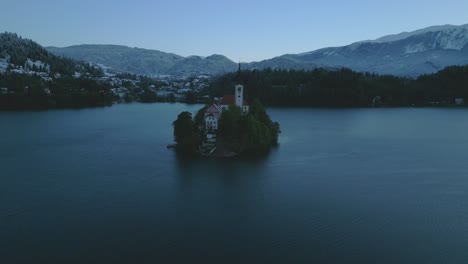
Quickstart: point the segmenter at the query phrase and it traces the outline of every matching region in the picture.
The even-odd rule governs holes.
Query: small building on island
[[[212,140],[216,137],[216,132],[218,128],[218,122],[221,116],[222,111],[229,109],[230,106],[236,106],[240,108],[243,115],[248,114],[249,110],[249,106],[248,102],[244,98],[244,85],[240,84],[236,84],[234,94],[229,94],[225,95],[221,98],[217,104],[216,103],[207,108],[204,115],[205,121],[205,126],[207,137],[207,139]]]
[[[217,130],[218,128],[218,120],[220,117],[221,110],[219,108],[216,104],[214,104],[208,108],[205,112],[205,126],[207,131],[212,130]]]

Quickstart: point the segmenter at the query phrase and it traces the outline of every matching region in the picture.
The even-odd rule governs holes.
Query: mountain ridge
[[[468,64],[468,24],[458,26],[454,25],[444,25],[427,27],[422,29],[383,36],[374,40],[365,40],[338,47],[327,47],[307,52],[295,54],[286,54],[257,62],[243,63],[243,68],[251,70],[269,68],[287,70],[310,70],[320,67],[331,69],[345,67],[357,71],[413,77],[438,71],[448,66]],[[134,48],[118,45],[101,45],[85,44],[62,48],[46,47],[50,52],[75,59],[88,61],[112,67],[116,70],[148,75],[166,74],[175,75],[207,74],[214,75],[235,71],[237,67],[236,63],[224,56],[215,54],[207,57],[193,56],[184,57],[173,53],[139,48]],[[105,46],[110,46],[110,50],[102,50]],[[85,51],[93,48],[98,51]],[[121,53],[115,53],[116,48]]]
[[[235,63],[224,56],[219,54],[215,54],[205,57],[195,55],[186,57],[171,53],[155,50],[140,48],[133,48],[121,45],[103,44],[82,44],[62,48],[54,47],[46,47],[47,50],[57,55],[83,60],[111,67],[117,71],[128,72],[145,75],[162,75],[171,74],[175,75],[186,74],[219,74],[234,71],[237,67]]]

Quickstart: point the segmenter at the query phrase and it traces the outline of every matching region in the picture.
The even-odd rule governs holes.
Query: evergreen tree
[[[183,153],[187,154],[194,153],[196,149],[195,143],[194,124],[192,120],[192,116],[190,112],[183,112],[178,115],[177,119],[173,122],[174,130],[174,139],[177,144],[177,150]]]

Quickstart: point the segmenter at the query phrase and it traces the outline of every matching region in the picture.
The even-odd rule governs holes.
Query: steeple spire
[[[237,83],[240,84],[241,82],[241,64],[239,61],[238,66],[238,71],[237,76],[236,80],[237,78]]]

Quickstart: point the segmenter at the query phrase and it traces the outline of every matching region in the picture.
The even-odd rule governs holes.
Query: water
[[[178,104],[130,104],[96,109],[35,112],[0,113],[0,263],[253,263],[467,263],[468,256],[468,109],[358,109],[336,110],[300,109],[268,109],[272,119],[280,122],[282,129],[279,148],[266,157],[255,160],[182,160],[164,146],[173,141],[171,123],[182,110],[194,112],[201,106]]]

